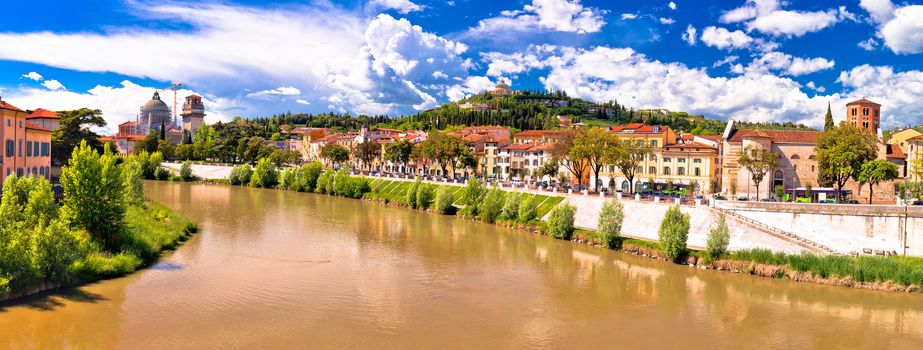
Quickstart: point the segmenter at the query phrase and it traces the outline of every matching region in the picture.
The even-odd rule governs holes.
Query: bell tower
[[[848,103],[846,111],[847,116],[846,121],[854,126],[856,126],[867,130],[874,135],[877,135],[880,124],[880,113],[881,105],[865,98]]]
[[[201,96],[193,94],[186,97],[183,106],[181,115],[183,120],[183,129],[191,135],[194,135],[199,127],[204,123],[205,109]]]

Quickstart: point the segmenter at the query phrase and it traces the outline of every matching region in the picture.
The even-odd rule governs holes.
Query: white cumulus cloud
[[[675,23],[675,20],[671,18],[661,17],[660,16],[659,21],[660,23],[666,25],[672,24]]]
[[[701,37],[702,42],[708,46],[720,49],[733,49],[744,48],[754,41],[752,38],[742,31],[736,30],[732,32],[725,28],[710,26],[703,29]]]
[[[391,9],[395,10],[400,13],[405,14],[409,13],[423,10],[423,6],[417,4],[409,0],[372,0],[370,3],[373,7],[386,10]]]
[[[42,85],[46,88],[53,91],[58,90],[65,90],[65,89],[64,85],[57,80],[50,79],[43,82]]]
[[[301,93],[300,89],[293,87],[280,87],[273,89],[263,90],[248,94],[247,97],[253,97],[276,96],[291,96],[300,95]]]
[[[912,5],[899,8],[894,12],[894,18],[889,21],[882,27],[880,32],[884,40],[884,44],[895,53],[900,54],[914,54],[923,52],[923,5]]]
[[[581,33],[592,33],[599,32],[602,27],[606,23],[603,17],[606,11],[591,7],[584,7],[579,0],[533,0],[531,4],[524,6],[522,10],[508,11],[503,11],[500,16],[481,20],[471,31],[477,33],[484,33],[492,35],[505,30],[523,31],[536,30]]]
[[[806,12],[779,10],[763,16],[759,16],[746,25],[751,30],[757,30],[763,33],[778,36],[794,37],[801,36],[807,33],[821,30],[833,25],[839,21],[836,11],[824,11]]]
[[[675,2],[671,1],[668,3],[668,7],[672,10],[676,10],[677,8],[677,6]]]
[[[796,76],[800,76],[813,73],[824,70],[834,68],[835,61],[820,57],[812,58],[802,58],[779,52],[768,52],[754,59],[747,67],[747,71],[764,73],[770,71],[778,71],[786,75]]]
[[[44,79],[42,75],[38,73],[33,71],[22,75],[21,77],[30,79],[34,81],[40,81]]]
[[[876,23],[884,23],[890,20],[894,17],[894,4],[889,0],[860,0],[859,5],[868,12],[872,20]]]
[[[695,45],[697,38],[697,29],[691,25],[688,25],[686,31],[681,35],[681,39],[687,43],[688,45],[693,46]]]

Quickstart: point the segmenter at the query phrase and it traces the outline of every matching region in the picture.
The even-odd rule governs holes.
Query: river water
[[[148,182],[146,194],[198,220],[201,233],[153,267],[127,277],[37,296],[0,306],[0,346],[11,348],[147,349],[278,348],[692,348],[743,349],[923,348],[923,295],[855,290],[695,269],[522,233],[489,225],[366,202],[307,194],[214,185]]]

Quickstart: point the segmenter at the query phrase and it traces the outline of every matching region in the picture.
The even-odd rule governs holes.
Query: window
[[[852,111],[851,110],[853,116],[856,116],[857,114],[857,108],[853,108]]]
[[[663,175],[670,175],[670,168],[668,167],[663,167]]]
[[[32,141],[27,141],[26,144],[26,155],[27,157],[31,157],[32,155]]]
[[[652,175],[656,175],[656,167],[652,166],[650,166],[648,170],[650,171],[648,173]]]
[[[694,168],[694,176],[698,177],[701,176],[701,169],[699,168]]]
[[[796,154],[792,156],[791,159],[794,160],[799,160],[800,158],[800,156]]]
[[[5,145],[6,151],[6,157],[13,157],[14,153],[15,145],[13,140],[7,140]]]
[[[699,164],[702,163],[702,159],[698,158],[694,158],[693,161],[693,163]]]
[[[814,172],[815,171],[815,167],[813,164],[811,167],[811,172]]]
[[[7,126],[12,126],[11,121],[11,119],[7,119]]]
[[[23,144],[22,140],[18,140],[18,144],[17,153],[19,157],[22,157],[23,153],[22,151],[23,145]]]
[[[658,147],[658,141],[656,140],[651,140],[650,143],[651,147]]]
[[[664,157],[663,160],[663,162],[671,162],[672,159],[669,157]]]
[[[685,175],[685,168],[683,167],[678,167],[677,175],[681,176]]]
[[[639,166],[637,168],[636,166],[635,173],[638,174],[643,173],[643,167]]]
[[[39,156],[40,152],[39,154],[40,148],[39,150],[40,144],[40,143],[36,141],[36,142],[33,143],[33,156]]]
[[[537,159],[533,159],[532,164],[534,166],[538,166],[538,161]]]
[[[44,156],[49,156],[50,154],[50,143],[46,142],[43,142],[41,146],[41,155]]]
[[[45,168],[44,167],[40,167],[42,168],[39,168],[39,175],[44,176],[45,174],[45,170],[44,172]]]
[[[21,121],[19,121],[19,128],[22,128],[23,126],[23,122]]]
[[[642,147],[643,147],[644,143],[644,140],[637,140],[636,143],[637,146]]]
[[[679,158],[677,159],[678,163],[684,163],[686,162],[686,158]]]
[[[17,168],[16,173],[18,177],[22,177],[23,175],[23,168]]]
[[[653,154],[650,154],[649,157],[651,161],[656,161],[657,159],[657,155]]]

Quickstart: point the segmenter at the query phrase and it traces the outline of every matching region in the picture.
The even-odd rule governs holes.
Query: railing
[[[837,253],[834,249],[822,244],[805,238],[800,236],[765,224],[739,214],[733,211],[717,207],[710,207],[714,210],[724,213],[759,229],[761,229],[775,236],[788,240],[795,240],[795,243],[801,246],[816,252],[820,252],[832,254]]]

